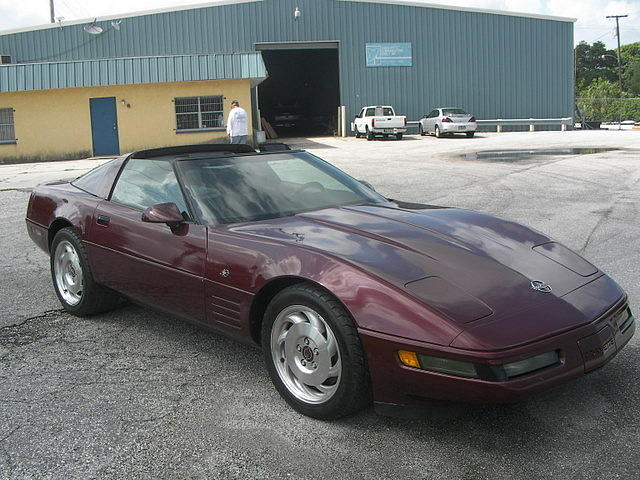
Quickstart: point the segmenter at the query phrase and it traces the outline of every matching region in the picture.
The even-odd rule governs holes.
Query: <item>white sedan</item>
[[[457,133],[464,133],[468,137],[473,137],[477,128],[476,120],[474,116],[459,108],[436,108],[419,120],[419,130],[421,135],[432,134],[439,138],[445,135]]]

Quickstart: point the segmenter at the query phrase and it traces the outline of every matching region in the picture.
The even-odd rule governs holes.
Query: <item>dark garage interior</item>
[[[279,137],[334,135],[337,127],[337,109],[339,105],[339,69],[337,49],[283,49],[281,50],[263,50],[262,54],[269,76],[258,88],[259,107],[261,114],[271,125]]]

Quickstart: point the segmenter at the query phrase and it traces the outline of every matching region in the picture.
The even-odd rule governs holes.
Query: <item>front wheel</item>
[[[304,283],[287,288],[274,297],[265,313],[261,335],[266,366],[272,381],[283,398],[298,412],[317,419],[331,420],[356,412],[370,403],[371,399],[368,371],[357,331],[351,319],[340,303],[326,291],[313,285]]]
[[[419,127],[419,132],[421,136],[425,136],[426,134],[426,133],[423,128],[422,124],[420,122]]]
[[[57,232],[52,242],[50,264],[53,283],[57,295],[64,309],[75,316],[86,316],[106,311],[115,307],[123,301],[116,293],[96,283],[93,278],[84,246],[78,233],[72,227],[66,227]]]
[[[438,125],[436,125],[435,128],[434,133],[437,138],[442,138],[443,135],[442,134],[440,129]]]

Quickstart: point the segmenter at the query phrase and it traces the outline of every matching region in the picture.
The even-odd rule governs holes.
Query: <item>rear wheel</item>
[[[346,311],[334,297],[322,289],[310,284],[300,284],[285,289],[275,296],[266,310],[261,332],[264,357],[270,377],[282,397],[297,411],[314,418],[329,420],[338,418],[358,411],[370,403],[371,398],[368,374],[364,356],[356,328]]]
[[[369,129],[367,125],[366,130],[366,138],[368,141],[372,141],[374,139],[374,135]]]
[[[86,316],[110,310],[123,302],[122,298],[114,292],[96,283],[93,278],[84,246],[80,237],[72,227],[66,227],[57,232],[52,242],[50,264],[53,283],[57,295],[62,305],[68,312],[78,316]]]
[[[435,126],[434,135],[438,138],[442,138],[443,135],[442,134],[438,125]]]
[[[398,133],[395,135],[397,140],[402,140],[403,136],[403,134],[402,133]]]
[[[470,138],[473,137],[474,137],[475,132],[466,132],[466,136]]]

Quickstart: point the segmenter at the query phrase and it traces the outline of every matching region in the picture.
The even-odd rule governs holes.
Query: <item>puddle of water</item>
[[[618,148],[567,148],[563,149],[529,150],[509,150],[473,152],[457,155],[455,158],[473,161],[508,162],[515,162],[532,159],[539,156],[583,155],[586,154],[591,154],[621,150]]]

